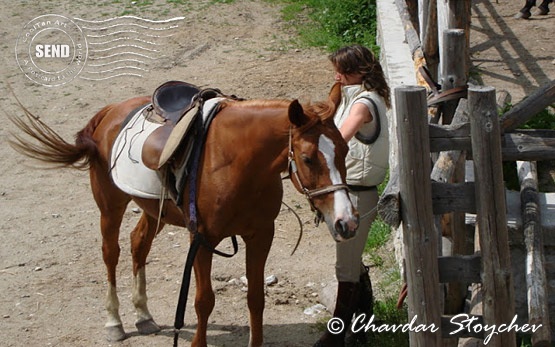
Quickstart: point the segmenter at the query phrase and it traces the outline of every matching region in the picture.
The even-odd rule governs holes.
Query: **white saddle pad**
[[[145,109],[150,106],[150,103],[136,113],[119,133],[113,145],[111,156],[111,175],[113,180],[117,187],[126,193],[138,197],[152,199],[159,199],[162,191],[162,185],[156,171],[146,167],[142,160],[142,149],[145,141],[150,134],[163,124],[149,122],[142,114]],[[223,98],[213,98],[205,102],[203,109],[203,117],[209,114],[212,109]]]
[[[131,195],[143,198],[157,199],[160,197],[162,187],[156,171],[152,170],[145,166],[142,160],[142,149],[145,141],[150,134],[163,124],[148,121],[142,114],[142,113],[150,104],[142,108],[134,115],[120,132],[115,141],[112,149],[111,158],[111,173],[114,183],[123,191]]]

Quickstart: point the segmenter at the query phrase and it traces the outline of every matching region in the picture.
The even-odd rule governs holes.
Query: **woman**
[[[369,49],[359,45],[352,45],[340,49],[330,56],[335,72],[335,81],[341,85],[341,101],[334,116],[335,123],[349,146],[349,150],[346,160],[347,175],[346,181],[350,189],[350,197],[361,217],[356,236],[353,239],[336,244],[336,275],[338,286],[334,317],[340,318],[346,326],[341,334],[333,334],[327,331],[314,346],[345,346],[345,332],[349,329],[352,316],[358,310],[371,315],[372,296],[370,282],[367,271],[362,264],[362,255],[370,227],[376,216],[376,208],[379,198],[376,186],[384,180],[388,168],[389,138],[386,111],[391,106],[390,93],[381,65]]]

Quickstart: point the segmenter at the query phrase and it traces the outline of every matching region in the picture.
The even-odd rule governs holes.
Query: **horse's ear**
[[[291,123],[297,127],[301,127],[307,123],[310,119],[309,118],[304,112],[302,107],[298,100],[293,100],[289,106],[288,111],[289,119]]]
[[[341,101],[341,84],[337,81],[332,87],[329,93],[328,100],[334,104],[336,109],[339,105]]]

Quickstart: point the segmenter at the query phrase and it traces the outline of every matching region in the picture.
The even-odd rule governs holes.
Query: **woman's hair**
[[[341,48],[328,57],[338,72],[345,75],[359,73],[363,75],[363,85],[366,90],[374,90],[384,98],[387,108],[391,107],[390,89],[386,81],[381,65],[372,52],[366,47],[359,45],[352,45]]]

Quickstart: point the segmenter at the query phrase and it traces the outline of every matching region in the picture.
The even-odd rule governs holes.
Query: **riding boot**
[[[338,287],[336,304],[333,317],[338,318],[345,324],[343,330],[337,334],[333,334],[328,331],[325,332],[319,340],[315,343],[313,347],[345,347],[345,335],[347,330],[350,330],[352,318],[359,300],[359,283],[347,282],[339,282]]]
[[[358,317],[364,314],[364,321],[368,321],[373,314],[373,293],[372,284],[369,275],[369,267],[365,266],[361,261],[361,272],[359,280],[359,299],[355,309],[355,313]],[[351,334],[347,333],[346,340],[346,346],[367,346],[367,336],[365,331],[361,330]]]

